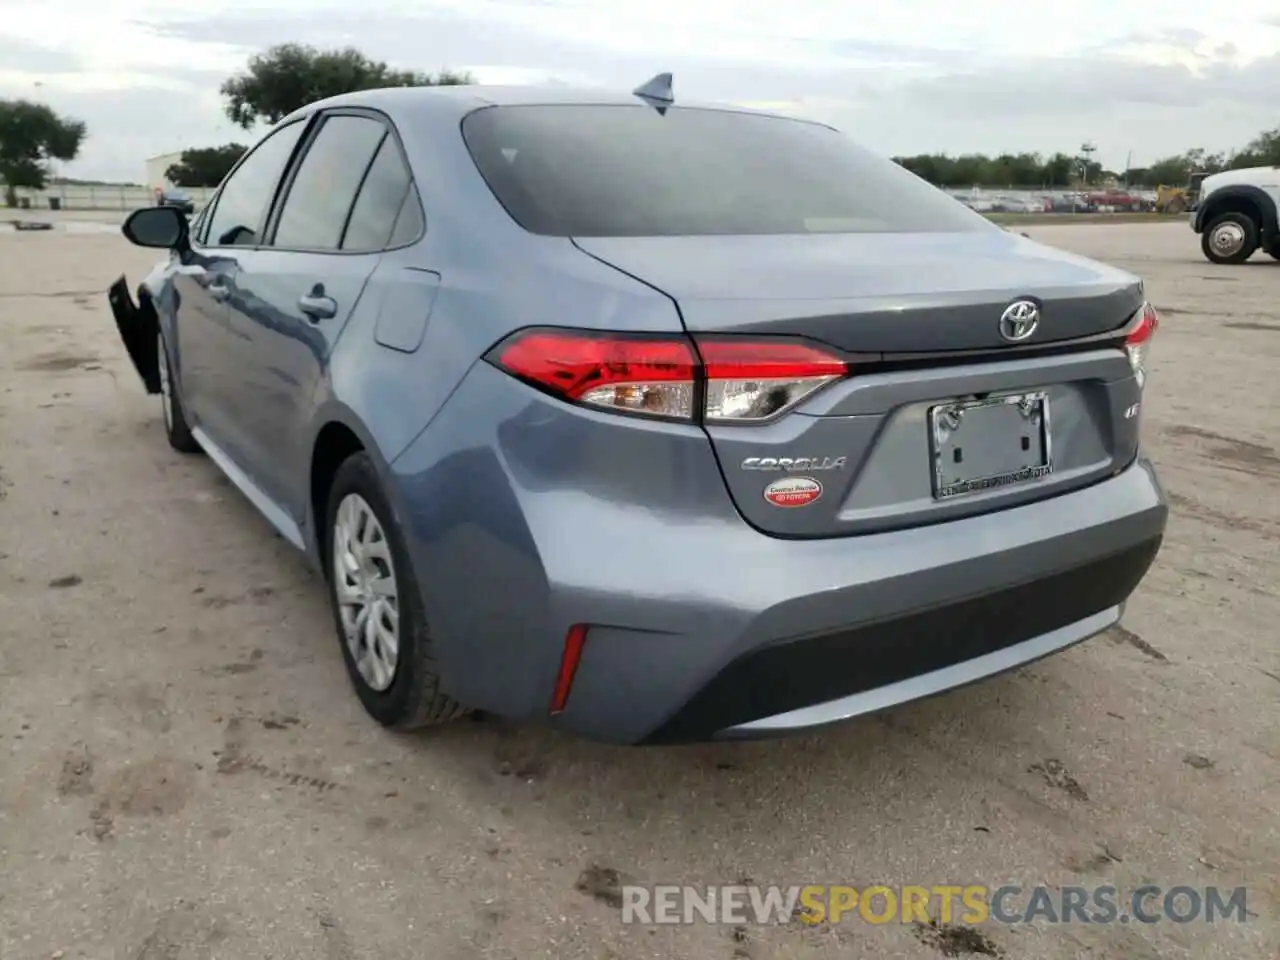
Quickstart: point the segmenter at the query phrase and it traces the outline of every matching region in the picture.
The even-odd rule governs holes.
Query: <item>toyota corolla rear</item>
[[[670,311],[669,329],[641,331],[606,297],[577,317],[535,308],[536,320],[496,342],[398,469],[414,497],[439,497],[432,461],[444,436],[472,431],[471,495],[484,501],[488,528],[448,537],[452,569],[427,589],[456,598],[441,620],[441,672],[463,701],[511,716],[542,716],[592,737],[626,742],[757,736],[811,728],[976,681],[1062,649],[1112,626],[1159,549],[1168,509],[1138,440],[1149,347],[1159,321],[1135,277],[1004,232],[907,172],[820,125],[732,111],[638,106],[501,106],[472,113],[462,127],[469,150],[495,197],[522,229],[583,269],[614,270]],[[456,599],[481,583],[484,604]]]

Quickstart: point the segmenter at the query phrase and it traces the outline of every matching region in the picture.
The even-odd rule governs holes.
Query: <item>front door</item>
[[[179,316],[176,349],[180,356],[180,378],[183,402],[192,415],[193,425],[256,482],[249,422],[253,414],[239,388],[243,364],[255,362],[253,352],[236,326],[231,306],[236,297],[246,260],[260,242],[279,184],[307,124],[301,120],[275,130],[250,151],[225,180],[204,222],[199,225],[176,282],[184,307]]]
[[[194,247],[182,252],[172,272],[175,297],[174,328],[166,334],[167,344],[174,360],[174,385],[181,397],[189,425],[213,436],[227,434],[226,413],[216,401],[219,371],[210,363],[220,355],[229,325],[227,299],[236,268],[235,259],[219,255],[215,252]]]

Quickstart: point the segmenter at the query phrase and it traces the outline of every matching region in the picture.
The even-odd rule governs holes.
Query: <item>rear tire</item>
[[[200,446],[192,434],[185,417],[185,413],[177,387],[172,376],[172,369],[162,333],[157,334],[157,360],[160,382],[163,420],[169,445],[175,450],[185,454],[193,454],[202,452]]]
[[[325,567],[336,630],[349,677],[365,710],[383,726],[406,730],[442,723],[464,715],[468,710],[439,690],[439,675],[424,609],[405,543],[369,456],[362,452],[350,456],[338,469],[329,493],[325,526]]]
[[[1248,214],[1233,211],[1221,214],[1206,224],[1202,236],[1202,252],[1209,261],[1218,264],[1240,264],[1248,260],[1257,249],[1259,243],[1258,226]]]

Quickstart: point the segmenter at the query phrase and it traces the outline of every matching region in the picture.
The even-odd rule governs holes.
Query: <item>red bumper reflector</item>
[[[550,715],[560,714],[565,709],[577,668],[580,660],[588,629],[587,624],[575,624],[568,631],[565,638],[560,666],[549,710]]]

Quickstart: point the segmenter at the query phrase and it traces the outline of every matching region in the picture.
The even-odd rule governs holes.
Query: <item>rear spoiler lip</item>
[[[889,352],[861,355],[856,358],[859,372],[887,372],[903,368],[934,367],[977,362],[996,362],[1009,359],[1068,354],[1092,350],[1123,347],[1125,338],[1134,321],[1132,315],[1116,328],[1076,338],[1027,344],[1013,344],[994,348],[988,347],[941,351],[901,352]]]

